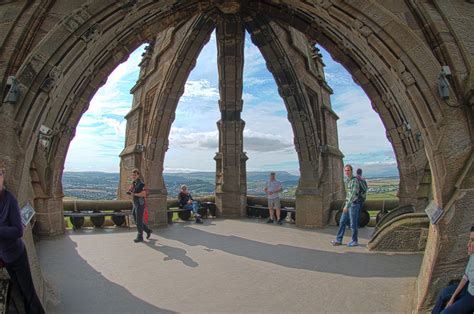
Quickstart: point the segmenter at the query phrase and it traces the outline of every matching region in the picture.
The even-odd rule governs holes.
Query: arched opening
[[[251,42],[250,34],[246,32],[245,57],[243,76],[243,98],[244,102],[242,117],[246,124],[244,131],[244,150],[249,158],[247,162],[247,187],[248,195],[264,197],[264,187],[270,171],[287,172],[287,177],[292,179],[291,186],[284,184],[285,191],[282,195],[294,198],[299,174],[298,159],[293,141],[294,135],[283,100],[279,94],[277,85],[273,77],[266,67],[266,62],[257,46]],[[277,179],[285,181],[285,180],[277,175]]]
[[[218,148],[218,132],[216,124],[220,117],[218,106],[219,93],[218,89],[217,56],[215,32],[210,35],[209,41],[202,49],[195,62],[195,66],[186,81],[183,94],[180,98],[176,110],[176,117],[171,127],[169,138],[169,147],[164,162],[164,178],[169,200],[176,200],[182,184],[186,184],[193,197],[214,195],[215,179],[215,162],[213,158]]]
[[[75,130],[74,137],[71,141],[67,152],[62,180],[63,190],[65,198],[107,200],[117,199],[117,187],[119,180],[118,174],[120,167],[120,160],[119,155],[124,146],[126,121],[124,117],[130,110],[133,98],[130,89],[135,85],[140,71],[139,64],[145,49],[144,44],[131,53],[127,61],[117,66],[107,79],[106,83],[96,92],[91,100],[87,110],[82,116]],[[91,191],[85,191],[89,185]]]

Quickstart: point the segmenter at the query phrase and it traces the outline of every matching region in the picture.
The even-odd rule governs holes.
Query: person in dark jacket
[[[132,211],[138,231],[137,236],[134,240],[135,243],[143,242],[143,231],[145,231],[147,235],[146,238],[150,239],[152,231],[147,225],[144,221],[145,201],[146,193],[145,189],[145,185],[140,178],[140,171],[137,169],[133,169],[131,176],[133,181],[127,194],[132,196],[133,207]]]
[[[18,202],[11,192],[5,189],[4,180],[6,173],[4,163],[0,160],[0,257],[3,261],[13,284],[19,291],[23,299],[26,313],[45,313],[45,312],[35,290],[32,278],[26,249],[22,239],[24,228],[22,224]]]
[[[180,193],[178,195],[179,208],[187,209],[193,211],[196,219],[196,223],[203,223],[201,216],[198,211],[199,207],[199,203],[196,201],[194,201],[191,195],[187,189],[187,185],[183,185],[182,184]]]

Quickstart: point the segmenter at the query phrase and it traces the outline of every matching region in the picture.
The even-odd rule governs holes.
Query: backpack
[[[360,178],[358,177],[357,179],[359,183],[359,189],[358,200],[364,202],[365,202],[367,194],[368,187],[367,182],[364,178]]]

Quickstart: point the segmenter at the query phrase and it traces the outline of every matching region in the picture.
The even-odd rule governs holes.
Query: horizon
[[[119,172],[112,172],[102,171],[93,170],[89,171],[63,171],[63,174],[68,173],[98,173],[111,174],[115,174],[119,175],[121,173]],[[172,172],[164,171],[163,174],[187,174],[202,173],[215,174],[215,171],[201,171],[179,172]],[[399,177],[398,173],[397,175],[391,175],[385,176],[381,175],[373,176],[363,176],[366,178],[399,178]],[[286,173],[295,176],[299,177],[299,172],[298,174],[287,172],[289,171],[281,170],[275,170],[276,173]],[[248,171],[245,173],[270,173],[267,171]]]

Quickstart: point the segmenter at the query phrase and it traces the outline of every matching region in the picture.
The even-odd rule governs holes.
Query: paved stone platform
[[[130,229],[94,229],[70,232],[59,238],[39,241],[38,252],[43,273],[54,296],[47,304],[47,313],[169,313],[173,312],[196,313],[403,313],[410,313],[414,285],[422,260],[422,254],[378,253],[369,252],[365,246],[373,230],[367,227],[360,230],[361,247],[332,247],[329,243],[337,231],[336,226],[318,230],[297,229],[294,225],[270,225],[256,219],[225,220],[215,219],[198,226],[191,222],[176,223],[166,228],[155,230],[150,241],[134,244],[135,231]],[[344,240],[349,241],[350,229]]]

